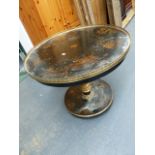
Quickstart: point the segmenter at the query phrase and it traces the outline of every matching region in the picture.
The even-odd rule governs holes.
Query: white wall
[[[24,27],[20,20],[19,21],[19,39],[27,54],[29,51],[33,46],[33,45]]]

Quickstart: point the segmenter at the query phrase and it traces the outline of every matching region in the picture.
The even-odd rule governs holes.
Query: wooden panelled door
[[[20,19],[22,22],[33,44],[35,45],[44,39],[60,31],[78,26],[79,24],[80,26],[80,22],[77,15],[73,0],[20,0],[19,3],[19,13]]]

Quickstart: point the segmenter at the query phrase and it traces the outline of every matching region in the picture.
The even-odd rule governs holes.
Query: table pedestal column
[[[69,112],[76,116],[85,118],[96,116],[100,114],[108,109],[112,103],[113,97],[112,90],[109,84],[102,80],[96,80],[96,81],[89,83],[87,83],[77,86],[70,87],[67,91],[65,97],[65,104]]]

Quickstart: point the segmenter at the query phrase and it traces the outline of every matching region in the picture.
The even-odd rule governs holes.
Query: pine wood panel
[[[36,44],[48,36],[42,23],[42,21],[38,13],[34,3],[32,0],[20,0],[19,3],[19,15],[22,22],[31,40],[34,45]]]
[[[20,18],[30,37],[34,45],[41,41],[42,40],[60,31],[81,25],[80,24],[74,4],[72,0],[24,0],[20,0]],[[31,16],[31,19],[28,17]]]

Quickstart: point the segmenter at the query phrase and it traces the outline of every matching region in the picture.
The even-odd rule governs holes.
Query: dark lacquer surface
[[[104,73],[120,63],[123,60],[127,53],[128,49],[130,45],[130,38],[128,33],[123,29],[116,27],[99,25],[97,26],[91,26],[81,27],[57,34],[54,36],[46,40],[39,44],[30,51],[25,61],[25,68],[31,77],[41,82],[49,84],[64,84],[77,82],[82,80],[86,80]]]

